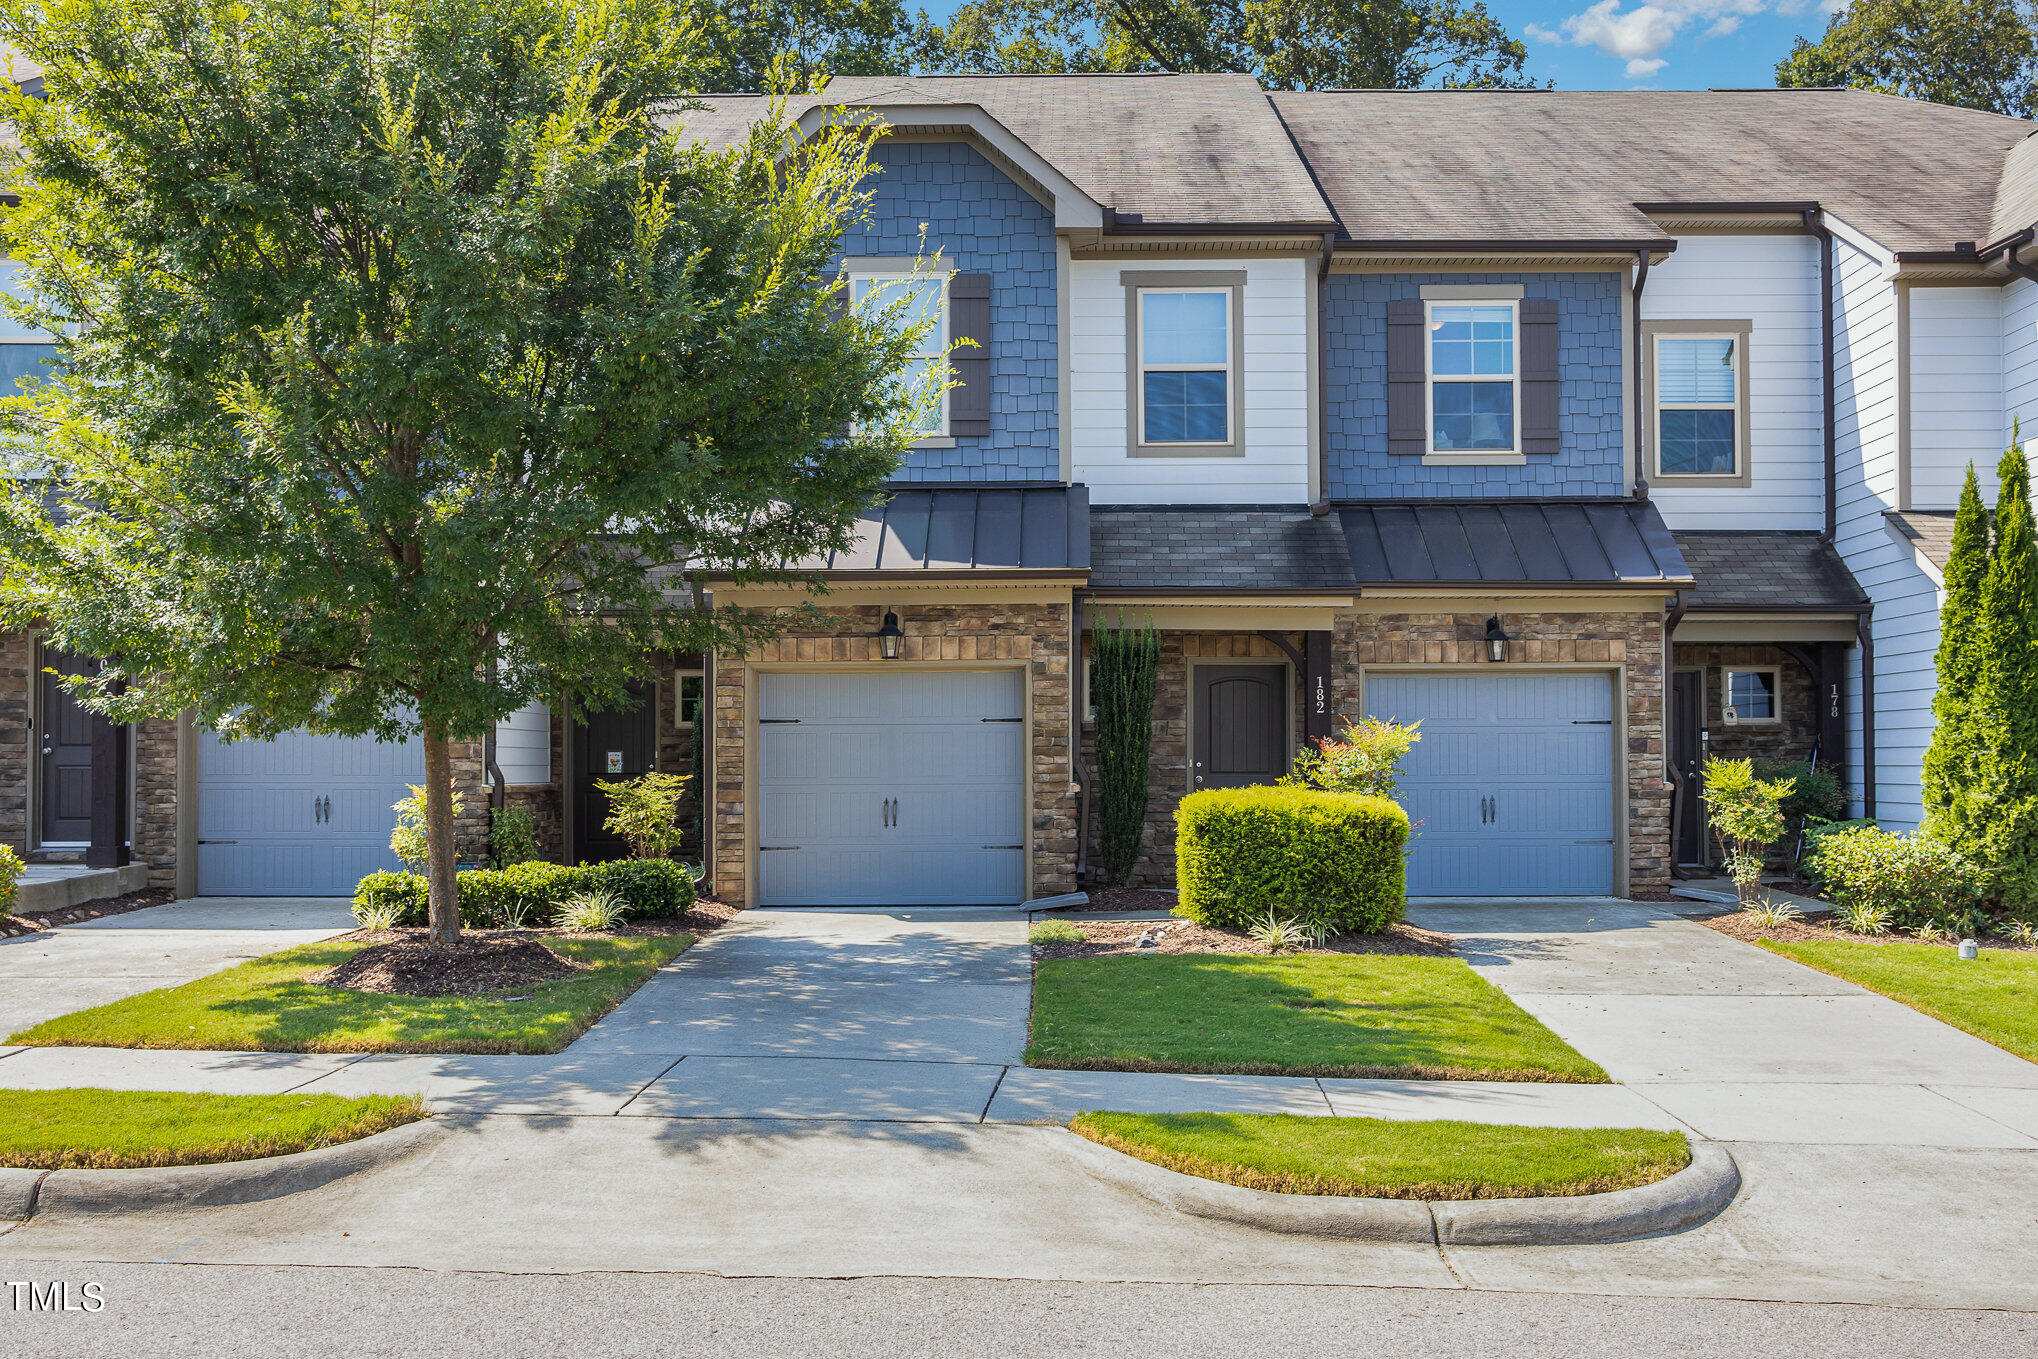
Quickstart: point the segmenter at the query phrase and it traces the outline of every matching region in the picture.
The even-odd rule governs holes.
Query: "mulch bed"
[[[1751,943],[1766,939],[1782,942],[1847,942],[1879,945],[1923,942],[1910,935],[1895,934],[1868,936],[1842,931],[1824,923],[1832,918],[1832,912],[1809,912],[1782,925],[1758,925],[1746,911],[1733,910],[1711,915],[1693,915],[1698,923],[1723,934]],[[2008,940],[1994,937],[1981,941],[1983,948],[1992,951],[2038,953],[2038,946],[2018,944]],[[1935,942],[1949,949],[1957,948],[1957,937]]]
[[[385,940],[354,954],[338,965],[307,978],[315,984],[364,992],[424,997],[475,996],[534,986],[566,977],[586,968],[554,952],[530,932],[465,931],[453,949],[433,948],[422,929],[351,935]]]
[[[1098,957],[1150,952],[1165,954],[1229,954],[1270,955],[1272,950],[1237,931],[1210,928],[1180,919],[1164,922],[1142,921],[1076,921],[1087,937],[1082,943],[1037,943],[1032,948],[1036,959]],[[1322,947],[1287,950],[1294,954],[1386,954],[1428,956],[1451,956],[1453,937],[1400,922],[1379,934],[1357,934],[1332,937]],[[1136,943],[1143,934],[1158,930],[1155,950],[1140,950]]]
[[[55,912],[30,916],[19,916],[0,913],[0,937],[13,937],[41,932],[57,926],[69,925],[103,917],[117,915],[168,903],[174,899],[172,892],[156,889],[146,889],[120,896],[87,902]]]
[[[1120,912],[1125,911],[1149,911],[1164,915],[1172,912],[1178,896],[1171,890],[1131,887],[1111,887],[1088,890],[1089,905],[1073,908],[1078,911]],[[1054,918],[1050,915],[1042,918]]]

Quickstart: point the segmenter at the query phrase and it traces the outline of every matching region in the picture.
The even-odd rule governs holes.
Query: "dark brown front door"
[[[1697,669],[1685,669],[1674,672],[1670,737],[1670,758],[1681,779],[1681,813],[1677,830],[1676,858],[1680,864],[1700,864],[1705,860],[1705,815],[1702,794],[1702,769],[1704,754],[1705,671]]]
[[[628,856],[628,843],[603,828],[609,812],[608,798],[595,787],[595,782],[629,778],[652,771],[655,761],[655,685],[631,685],[632,705],[586,716],[576,727],[575,861],[599,862]]]
[[[92,742],[95,719],[72,699],[51,669],[65,675],[94,673],[97,664],[68,653],[45,652],[40,692],[41,733],[40,752],[40,841],[44,844],[89,843],[92,830]]]
[[[1198,788],[1239,786],[1272,783],[1288,771],[1288,669],[1278,665],[1226,665],[1193,666],[1195,722],[1191,753],[1193,787]]]

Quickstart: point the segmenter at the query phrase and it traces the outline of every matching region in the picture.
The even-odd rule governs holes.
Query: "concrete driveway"
[[[0,940],[0,1038],[55,1017],[161,987],[177,985],[259,955],[343,933],[355,927],[346,900],[329,898],[198,898],[70,925],[41,933]]]

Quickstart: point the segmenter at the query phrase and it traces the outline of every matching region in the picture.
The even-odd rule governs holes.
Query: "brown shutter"
[[[1424,305],[1419,299],[1389,301],[1387,309],[1387,359],[1388,445],[1390,454],[1420,456],[1428,451],[1428,426],[1426,406],[1427,365],[1425,352]]]
[[[952,349],[950,361],[957,383],[949,392],[949,434],[958,437],[982,437],[990,434],[990,308],[991,276],[983,273],[958,273],[951,276],[948,287],[950,344],[968,340],[974,345]]]
[[[1529,298],[1521,302],[1521,382],[1522,398],[1521,429],[1525,454],[1555,454],[1560,451],[1559,400],[1560,387],[1558,303],[1555,299]]]

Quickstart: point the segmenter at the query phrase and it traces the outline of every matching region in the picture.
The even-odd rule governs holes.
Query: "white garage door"
[[[1405,722],[1421,719],[1421,739],[1404,763],[1399,797],[1416,826],[1408,867],[1409,896],[1525,896],[1606,895],[1615,890],[1613,687],[1611,677],[1597,674],[1532,674],[1489,672],[1368,675],[1364,689],[1369,714]]]
[[[1009,670],[992,672],[777,673],[762,675],[758,689],[759,899],[767,906],[1005,904],[1023,900],[1025,736],[1022,673]]]
[[[197,891],[205,895],[351,895],[359,879],[372,871],[401,869],[388,844],[395,819],[392,804],[409,795],[409,784],[423,782],[423,752],[418,740],[398,743],[294,733],[270,741],[225,743],[203,732],[198,757]]]

